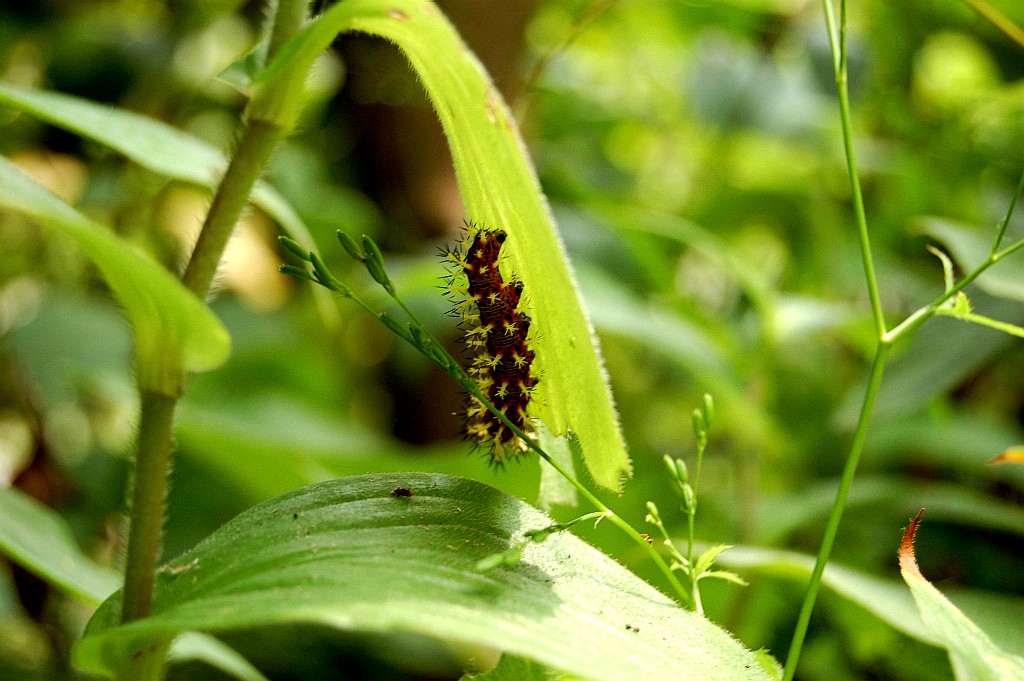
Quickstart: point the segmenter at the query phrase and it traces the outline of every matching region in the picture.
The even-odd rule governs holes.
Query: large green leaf
[[[99,604],[119,587],[120,579],[114,571],[100,567],[85,556],[76,544],[67,526],[56,512],[16,489],[8,488],[0,491],[0,550],[14,561],[40,577],[91,604]]]
[[[250,509],[159,571],[153,616],[118,627],[119,594],[102,605],[75,651],[76,662],[87,671],[109,675],[138,649],[187,629],[214,632],[302,621],[368,632],[404,631],[495,648],[588,678],[615,681],[646,678],[766,679],[753,655],[711,622],[678,606],[611,559],[568,533],[525,545],[520,562],[481,574],[474,569],[479,560],[523,541],[524,531],[549,526],[551,519],[525,503],[480,483],[441,475],[404,473],[363,476],[331,481],[301,489]]]
[[[148,256],[119,240],[114,234],[91,222],[67,204],[38,184],[6,159],[0,158],[0,206],[20,212],[70,237],[97,266],[123,306],[135,332],[136,369],[141,389],[173,394],[180,390],[180,369],[199,371],[216,368],[227,358],[230,347],[229,335],[217,318],[171,274]]]
[[[909,587],[922,619],[929,633],[947,650],[958,681],[1024,681],[1024,658],[1008,653],[995,644],[989,636],[967,617],[922,575],[918,567],[914,553],[913,540],[921,511],[907,529],[900,550],[901,574]],[[1019,621],[1013,624],[1019,634]]]
[[[7,84],[0,84],[0,102],[34,117],[106,145],[153,172],[188,183],[214,188],[227,168],[227,159],[221,152],[195,137],[161,122],[131,112],[56,92],[20,89]],[[305,226],[288,203],[269,185],[260,181],[254,190],[253,201],[282,225],[298,241],[311,250],[315,245]]]
[[[502,265],[522,281],[536,330],[536,353],[540,368],[539,415],[554,435],[565,435],[570,428],[578,438],[587,467],[597,484],[618,491],[622,478],[630,474],[630,465],[593,330],[585,313],[562,244],[512,115],[484,71],[434,3],[424,0],[350,0],[330,8],[287,45],[256,83],[251,115],[290,127],[297,114],[306,75],[314,59],[342,32],[353,31],[375,35],[394,42],[410,61],[437,113],[447,136],[467,217],[486,228],[506,230],[508,237],[504,251],[508,256]]]

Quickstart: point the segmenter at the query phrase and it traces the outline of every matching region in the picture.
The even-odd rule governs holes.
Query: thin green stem
[[[853,205],[863,265],[876,332],[880,339],[886,332],[886,327],[873,260],[864,204],[859,178],[853,140],[852,123],[848,87],[847,38],[846,1],[842,0],[840,5],[839,44],[835,43],[836,35],[830,26],[830,40],[833,52],[834,61],[837,66],[835,77],[837,88],[844,144]],[[828,0],[824,0],[827,16],[831,16],[831,6]]]
[[[580,494],[629,537],[643,550],[659,569],[679,596],[684,602],[692,605],[693,601],[683,585],[678,579],[671,568],[649,542],[626,521],[609,508],[588,489],[543,450],[537,443],[520,431],[498,410],[490,404],[485,402],[489,408],[506,426],[510,428],[559,473],[575,487]]]
[[[1024,174],[1023,172],[1012,198],[1011,202],[1006,214],[1000,221],[997,228],[997,234],[993,244],[991,254],[997,255],[1001,246],[1017,204],[1024,190]]]
[[[130,529],[127,544],[126,569],[121,621],[128,622],[148,616],[151,608],[156,569],[160,554],[164,506],[166,498],[168,473],[170,466],[174,411],[178,397],[149,392],[142,394],[142,400],[130,517]]]
[[[839,527],[846,501],[854,479],[863,448],[870,420],[881,384],[885,366],[890,348],[890,344],[879,342],[872,366],[869,381],[837,494],[825,531],[817,559],[800,612],[785,664],[784,681],[792,681],[794,676],[824,570],[829,558]]]
[[[984,0],[965,0],[973,9],[1013,40],[1024,48],[1024,31],[1011,20],[990,4]]]
[[[835,502],[830,515],[793,635],[784,670],[784,681],[791,681],[794,677],[825,567],[828,561],[856,472],[892,342],[888,335],[872,257],[870,237],[856,163],[848,87],[847,24],[846,0],[841,0],[838,30],[830,0],[822,0],[832,51],[846,160],[862,260],[877,338],[876,351],[866,392]],[[919,316],[921,323],[935,313],[922,312]]]
[[[926,321],[936,315],[944,305],[976,280],[986,271],[1001,260],[1024,247],[1024,240],[1020,240],[1000,251],[992,253],[986,260],[932,302],[920,308],[911,314],[902,322],[883,335],[881,342],[891,344],[919,327]],[[996,241],[1002,241],[1000,236]]]

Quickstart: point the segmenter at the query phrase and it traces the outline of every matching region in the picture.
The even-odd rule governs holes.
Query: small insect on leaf
[[[409,498],[413,496],[413,492],[410,488],[404,487],[397,487],[391,491],[391,495],[397,498]]]

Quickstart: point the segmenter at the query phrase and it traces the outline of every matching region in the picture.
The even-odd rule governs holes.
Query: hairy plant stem
[[[268,44],[267,57],[268,61],[280,50],[282,46],[302,28],[308,13],[309,0],[277,0],[277,6],[273,18],[273,23]]]
[[[181,390],[175,395],[145,392],[142,397],[126,564],[126,572],[121,621],[126,622],[145,617],[151,612],[157,564],[160,557],[167,484],[171,467],[174,412]],[[250,120],[215,195],[183,278],[184,284],[201,299],[207,295],[226,243],[272,150],[286,131],[278,125],[259,120]],[[127,679],[159,679],[162,675],[165,646],[141,651],[122,676]],[[281,0],[275,20],[274,31],[277,48],[301,27],[302,14],[294,11],[297,0]],[[181,387],[185,381],[184,371],[179,368]]]
[[[201,298],[205,297],[209,290],[225,247],[243,209],[248,201],[251,190],[277,142],[282,137],[282,130],[276,125],[262,120],[252,120],[247,126],[211,206],[192,255],[182,279],[187,288]]]
[[[127,545],[124,591],[121,621],[127,622],[150,615],[157,562],[159,558],[164,508],[171,457],[171,443],[174,413],[177,397],[147,391],[142,397],[134,482],[130,512],[130,528]]]

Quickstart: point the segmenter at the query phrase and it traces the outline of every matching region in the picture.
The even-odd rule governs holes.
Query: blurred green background
[[[704,541],[786,548],[815,554],[855,422],[873,342],[821,6],[805,0],[514,0],[456,0],[441,3],[516,111],[596,327],[636,472],[615,507],[640,528],[647,499],[656,499],[671,530],[683,533],[682,517],[659,460],[665,453],[693,460],[690,412],[709,391],[719,406],[699,492],[698,537]],[[180,408],[165,555],[172,558],[251,504],[313,481],[370,471],[433,470],[474,478],[534,501],[539,477],[535,460],[494,470],[459,437],[461,395],[453,382],[349,303],[338,301],[338,320],[323,319],[307,287],[277,275],[276,225],[253,208],[230,246],[212,305],[232,333],[234,350],[226,367],[192,378]],[[1024,166],[1024,50],[958,0],[851,3],[850,63],[855,139],[882,294],[890,326],[942,291],[942,267],[924,246],[992,235]],[[949,319],[936,319],[896,351],[833,559],[864,572],[897,580],[896,551],[902,528],[920,507],[928,508],[917,544],[922,572],[940,587],[969,587],[1024,598],[1024,469],[983,463],[1024,438],[1024,344],[1018,339]],[[0,476],[62,512],[88,553],[112,566],[120,559],[126,478],[135,410],[128,329],[98,276],[72,245],[13,215],[1,214],[0,239]],[[457,239],[463,215],[439,125],[399,53],[381,40],[343,38],[317,66],[300,129],[274,155],[266,176],[300,213],[336,274],[383,306],[387,303],[332,239],[336,229],[377,237],[403,296],[454,349],[458,333],[441,290],[438,248]],[[167,122],[229,152],[248,87],[244,58],[260,35],[264,3],[218,0],[71,2],[0,3],[0,81],[102,101]],[[87,140],[0,107],[0,151],[87,213],[180,272],[209,200],[207,192],[162,178]],[[274,678],[451,678],[458,668],[423,642],[349,637],[313,628],[254,632],[231,641]],[[934,679],[951,677],[943,652],[912,641],[858,607],[826,592],[813,623],[799,677],[807,679]],[[0,561],[0,677],[32,680],[73,678],[66,656],[90,613],[22,570]],[[710,586],[704,600],[712,616],[749,645],[784,657],[803,591],[797,580],[747,573],[751,587]],[[1017,324],[1024,323],[1024,264],[1019,256],[970,291],[977,310]],[[615,530],[602,526],[583,535],[657,584],[658,577]],[[209,669],[186,664],[171,678],[221,678]],[[1012,0],[992,2],[1020,26],[1024,7]],[[1016,218],[1009,235],[1024,236],[1024,218]]]

